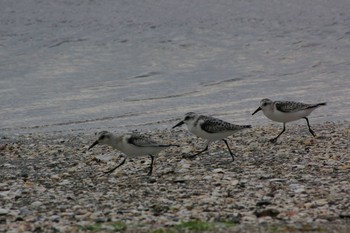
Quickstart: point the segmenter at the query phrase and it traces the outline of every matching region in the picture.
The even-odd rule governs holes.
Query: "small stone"
[[[3,164],[3,167],[6,168],[15,168],[17,167],[13,165],[8,163]]]
[[[221,168],[216,168],[218,169],[214,169],[213,172],[216,173],[225,173],[223,169]]]
[[[272,204],[270,201],[266,200],[260,200],[262,201],[258,201],[256,204],[256,206],[261,206],[259,207],[268,205]]]
[[[328,200],[326,199],[319,199],[315,201],[315,204],[318,206],[322,206],[328,204]]]
[[[19,210],[19,215],[28,215],[32,214],[32,212],[26,208],[22,208],[20,209]]]
[[[340,218],[345,219],[350,219],[350,212],[348,213],[340,213],[339,216]]]
[[[274,178],[275,179],[270,179],[269,182],[286,182],[286,179]]]
[[[202,178],[205,180],[211,180],[213,177],[209,175],[205,176]]]
[[[256,216],[252,215],[247,215],[249,216],[243,216],[242,218],[242,222],[255,223],[257,220]]]
[[[236,186],[239,182],[239,180],[232,180],[231,183],[232,186]]]
[[[40,207],[43,203],[40,201],[36,201],[32,203],[31,202],[31,206],[35,208],[36,208]]]
[[[178,171],[176,172],[181,174],[189,172],[189,169],[185,168],[182,168],[178,170]]]
[[[60,182],[59,185],[63,186],[71,184],[72,183],[68,180],[64,180]]]
[[[8,144],[1,144],[0,147],[0,151],[5,149],[7,145]]]
[[[0,208],[0,215],[7,215],[9,212],[9,210],[7,209]]]
[[[279,211],[274,209],[266,209],[264,210],[258,210],[254,212],[256,213],[254,213],[258,218],[263,217],[269,216],[273,218],[277,216],[279,213]]]
[[[56,180],[56,181],[61,179],[59,175],[55,174],[51,176],[51,179]]]
[[[290,184],[289,187],[294,193],[301,193],[305,191],[304,185],[294,184]]]
[[[54,222],[59,222],[60,216],[58,215],[53,215],[50,217],[50,221],[51,220]]]
[[[186,147],[182,147],[181,152],[183,154],[190,154],[191,153],[193,148],[192,147],[184,146]]]

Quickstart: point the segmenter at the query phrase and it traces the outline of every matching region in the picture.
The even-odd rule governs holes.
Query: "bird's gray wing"
[[[128,143],[132,144],[139,147],[164,147],[173,146],[171,145],[164,145],[156,142],[151,139],[150,138],[143,135],[140,135],[134,134],[130,136],[127,141],[128,141]]]
[[[301,103],[302,102],[284,101],[277,101],[275,104],[277,110],[282,112],[289,113],[295,112],[309,108],[312,105]]]
[[[200,125],[203,130],[209,133],[215,133],[228,131],[232,131],[239,130],[244,128],[248,128],[251,126],[243,126],[232,124],[216,118],[212,117],[203,116],[198,120],[202,121],[201,125]]]
[[[147,137],[142,135],[133,134],[127,139],[128,143],[133,144],[133,145],[142,147],[149,146],[156,146],[157,144],[156,142]]]

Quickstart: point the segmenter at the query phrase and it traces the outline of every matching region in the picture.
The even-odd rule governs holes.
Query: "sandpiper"
[[[119,167],[124,164],[127,157],[134,158],[142,156],[148,155],[151,159],[150,169],[148,175],[152,174],[153,167],[154,155],[158,154],[161,150],[173,146],[177,146],[179,145],[167,144],[169,145],[160,144],[156,142],[145,136],[137,134],[133,134],[115,135],[107,131],[103,131],[98,134],[98,139],[87,149],[89,150],[98,144],[103,144],[108,145],[115,149],[119,150],[125,154],[124,159],[121,163],[112,169],[111,169],[103,173],[110,173]]]
[[[288,122],[295,121],[301,119],[305,119],[307,123],[309,131],[314,137],[315,135],[314,131],[311,128],[307,116],[318,107],[326,105],[326,103],[308,104],[303,103],[299,102],[287,101],[273,101],[269,99],[262,99],[260,102],[260,106],[251,114],[253,115],[262,109],[264,115],[268,118],[274,121],[283,123],[283,131],[274,138],[269,141],[276,142],[279,137],[284,133],[285,129],[285,124]]]
[[[234,160],[234,155],[231,150],[225,138],[239,131],[247,128],[251,128],[251,125],[235,125],[213,117],[203,115],[199,115],[193,112],[189,112],[185,114],[184,119],[171,128],[174,128],[186,124],[189,131],[195,135],[199,137],[203,138],[207,140],[207,144],[205,148],[197,153],[188,157],[194,157],[208,150],[209,144],[214,141],[218,140],[222,140],[224,141],[233,160]]]

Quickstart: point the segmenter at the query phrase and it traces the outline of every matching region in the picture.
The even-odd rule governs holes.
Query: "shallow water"
[[[235,1],[224,0],[215,2],[206,0],[184,1],[179,0],[145,1],[81,1],[20,1],[4,0],[0,9],[0,100],[0,129],[3,134],[14,134],[26,132],[79,131],[92,131],[111,128],[120,131],[171,127],[185,112],[192,111],[213,115],[238,124],[267,124],[271,122],[261,115],[250,116],[263,98],[303,101],[309,103],[327,101],[328,105],[317,110],[310,117],[310,123],[348,120],[350,109],[350,80],[349,76],[350,58],[350,4],[349,0],[329,1],[309,1],[301,0],[292,2],[267,0]]]

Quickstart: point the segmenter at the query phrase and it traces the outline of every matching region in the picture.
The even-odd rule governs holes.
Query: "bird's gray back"
[[[127,142],[133,145],[141,147],[150,146],[158,146],[158,143],[154,141],[148,137],[147,137],[143,135],[132,134],[127,140]]]
[[[236,125],[228,122],[223,121],[223,120],[212,117],[206,116],[200,116],[198,120],[198,122],[202,121],[201,125],[200,125],[203,130],[209,133],[216,133],[228,131],[235,131],[240,130],[248,127]]]
[[[150,138],[146,136],[143,135],[133,134],[127,139],[127,142],[133,145],[140,147],[165,147],[176,146],[171,144],[167,145],[161,144],[156,142]]]
[[[311,106],[313,106],[309,104],[305,104],[300,102],[288,101],[276,101],[275,104],[277,110],[282,112],[289,113],[296,112],[302,110],[307,109]]]

